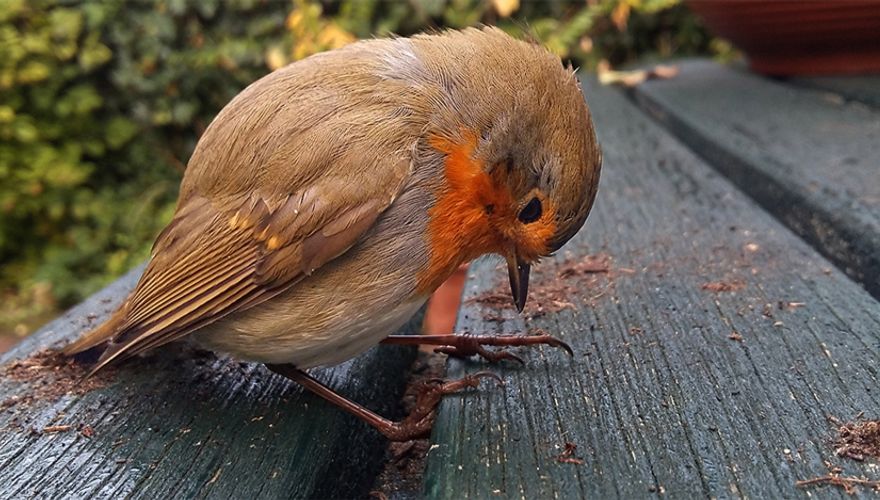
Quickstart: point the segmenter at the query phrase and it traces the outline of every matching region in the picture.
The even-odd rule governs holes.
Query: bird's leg
[[[478,372],[453,381],[445,381],[441,379],[432,379],[427,382],[419,395],[415,406],[410,414],[399,422],[389,420],[340,395],[305,372],[291,365],[276,365],[266,364],[267,368],[301,385],[310,391],[347,412],[367,422],[390,440],[400,442],[428,436],[432,428],[435,416],[435,410],[443,395],[457,392],[464,389],[478,386],[481,378],[495,378],[499,383],[503,383],[498,376],[488,372]]]
[[[404,345],[438,345],[434,352],[440,352],[457,357],[468,357],[474,355],[478,355],[490,362],[495,362],[506,359],[524,363],[521,358],[504,350],[488,350],[483,346],[521,346],[544,345],[561,348],[567,351],[569,355],[573,355],[572,349],[564,342],[548,334],[532,335],[485,335],[463,334],[451,334],[447,335],[392,335],[385,338],[381,343]]]

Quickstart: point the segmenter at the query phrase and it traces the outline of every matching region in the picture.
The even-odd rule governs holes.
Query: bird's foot
[[[300,384],[310,391],[351,414],[367,422],[390,440],[395,441],[406,441],[429,436],[436,415],[435,411],[443,396],[469,388],[478,387],[481,378],[493,378],[503,385],[502,380],[496,375],[489,372],[478,372],[453,381],[437,379],[427,381],[419,393],[416,405],[408,416],[399,422],[389,420],[340,395],[305,372],[290,365],[266,365],[270,370]]]
[[[564,349],[569,355],[573,355],[573,351],[569,345],[559,339],[548,334],[528,335],[488,335],[466,334],[454,334],[450,335],[393,335],[386,338],[382,343],[393,344],[405,344],[438,345],[434,352],[440,352],[452,356],[462,358],[478,355],[490,362],[497,362],[503,360],[509,360],[524,363],[520,357],[504,350],[488,350],[485,346],[511,347],[541,345],[546,345]]]
[[[428,437],[436,417],[436,409],[444,395],[456,393],[465,389],[478,387],[481,378],[494,378],[500,385],[504,385],[502,379],[491,372],[478,372],[456,380],[449,381],[441,379],[431,379],[424,384],[419,393],[415,406],[407,417],[398,422],[388,422],[374,427],[391,441],[407,441],[420,438]]]

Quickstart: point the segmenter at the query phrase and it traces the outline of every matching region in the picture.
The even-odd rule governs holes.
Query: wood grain
[[[489,387],[444,399],[435,428],[425,479],[427,498],[639,498],[662,495],[666,498],[714,497],[788,498],[805,496],[794,481],[828,474],[825,460],[843,467],[846,473],[877,478],[876,467],[833,456],[831,416],[850,420],[860,413],[877,419],[880,395],[880,303],[752,201],[616,91],[588,81],[586,91],[605,156],[596,209],[581,232],[556,257],[536,266],[530,303],[521,317],[496,296],[505,292],[504,273],[497,261],[485,260],[470,267],[458,331],[523,333],[538,327],[558,335],[576,350],[573,358],[549,348],[516,352],[526,357],[526,366],[491,366],[507,382],[504,388]],[[450,377],[487,368],[484,362],[449,362]],[[842,491],[824,488],[823,496],[844,498]],[[592,272],[572,275],[578,264]],[[608,272],[594,264],[608,258]],[[566,442],[578,447],[566,455]]]
[[[837,95],[844,99],[848,99],[880,108],[880,75],[849,76],[798,77],[785,80],[785,83],[823,90]]]
[[[79,395],[28,398],[51,390],[46,384],[70,382],[70,374],[37,373],[24,382],[7,377],[0,380],[0,476],[0,498],[204,498],[298,498],[366,496],[383,461],[386,441],[369,427],[258,365],[240,363],[172,344],[152,355],[111,368],[104,387]],[[318,377],[346,395],[385,415],[395,416],[405,380],[402,375],[415,357],[412,349],[382,346],[338,367],[318,371]],[[142,269],[138,268],[50,324],[1,358],[0,371],[44,348],[67,341],[107,315],[133,286]],[[401,331],[419,331],[421,314]]]
[[[867,288],[876,297],[880,297],[880,147],[880,110],[830,97],[827,93],[787,85],[704,60],[681,62],[676,79],[651,81],[634,89],[635,100],[645,109],[744,191]]]

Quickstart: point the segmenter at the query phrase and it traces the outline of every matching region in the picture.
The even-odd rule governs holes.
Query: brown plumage
[[[541,47],[514,39],[491,27],[404,38],[364,41],[291,64],[251,84],[222,110],[203,135],[184,174],[176,216],[155,242],[150,262],[132,294],[107,322],[64,349],[69,354],[104,345],[105,349],[95,369],[189,335],[202,345],[252,361],[293,364],[300,368],[341,362],[377,343],[401,325],[458,265],[489,252],[508,258],[514,297],[520,307],[525,298],[529,264],[560,247],[582,226],[595,197],[601,159],[589,115],[573,72]]]

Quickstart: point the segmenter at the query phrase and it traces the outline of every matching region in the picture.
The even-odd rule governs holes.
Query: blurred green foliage
[[[341,1],[287,0],[2,0],[0,7],[0,293],[0,330],[25,329],[34,318],[79,300],[148,256],[151,241],[172,215],[179,177],[199,135],[221,107],[248,83],[288,62],[362,38],[391,33],[406,35],[433,28],[463,27],[479,23],[496,24],[515,34],[539,39],[557,54],[589,69],[604,59],[616,66],[639,57],[711,52],[711,39],[677,0],[528,0],[347,0]]]

